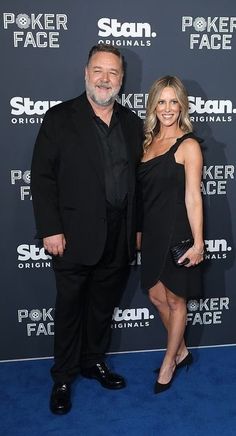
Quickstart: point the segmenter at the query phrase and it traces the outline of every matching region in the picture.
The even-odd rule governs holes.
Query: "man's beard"
[[[88,80],[85,80],[86,94],[87,92],[88,97],[90,97],[93,102],[100,106],[104,107],[109,106],[114,103],[119,92],[120,88],[121,87],[113,88],[115,89],[110,89],[109,95],[106,97],[102,97],[98,95],[97,95],[95,86],[91,86]],[[108,89],[111,87],[105,83],[101,83],[97,86],[105,87],[104,88]]]

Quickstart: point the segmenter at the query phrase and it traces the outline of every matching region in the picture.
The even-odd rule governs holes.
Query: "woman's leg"
[[[159,313],[161,319],[168,333],[169,325],[169,319],[170,311],[166,295],[166,289],[162,282],[159,281],[156,285],[149,290],[149,297],[151,301],[157,309]],[[178,364],[180,362],[187,356],[188,352],[185,342],[184,338],[183,338],[179,347],[176,358],[176,363]]]
[[[183,337],[186,325],[186,300],[174,294],[159,281],[150,291],[150,299],[157,308],[164,324],[167,329],[168,335],[167,349],[160,371],[158,380],[160,384],[165,384],[170,381],[176,366],[176,362],[181,361],[183,356],[187,354],[187,350],[184,341]]]

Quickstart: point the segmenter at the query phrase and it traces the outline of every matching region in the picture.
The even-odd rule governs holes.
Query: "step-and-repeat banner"
[[[197,134],[205,140],[203,145],[204,163],[202,179],[202,192],[204,201],[206,253],[204,271],[204,295],[201,299],[188,301],[188,317],[187,340],[189,346],[201,346],[236,343],[235,315],[236,311],[235,274],[235,218],[236,102],[235,78],[236,74],[236,26],[235,5],[233,0],[162,2],[156,0],[116,2],[107,0],[79,2],[71,0],[34,1],[24,0],[2,0],[0,19],[1,101],[1,157],[0,161],[1,197],[0,225],[1,229],[1,308],[0,327],[1,335],[0,360],[51,356],[53,343],[55,287],[50,258],[36,240],[30,189],[30,167],[33,145],[45,112],[50,107],[80,94],[84,89],[84,68],[91,45],[102,42],[117,46],[125,57],[127,64],[126,78],[120,97],[121,103],[144,118],[148,90],[155,79],[167,74],[179,76],[186,85],[189,95],[189,111]],[[136,265],[131,266],[130,279],[122,300],[114,312],[112,323],[112,341],[109,349],[113,352],[157,349],[165,347],[166,336],[156,311],[139,285],[139,269],[140,259],[138,255]]]

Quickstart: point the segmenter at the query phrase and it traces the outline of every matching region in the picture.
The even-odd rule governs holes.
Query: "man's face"
[[[85,70],[85,81],[87,96],[97,105],[105,107],[113,104],[119,92],[122,83],[123,73],[122,67],[122,63],[119,57],[112,53],[106,52],[96,52],[91,58]]]

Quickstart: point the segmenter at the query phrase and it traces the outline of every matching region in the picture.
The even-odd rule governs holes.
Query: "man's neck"
[[[95,114],[104,122],[109,126],[112,117],[114,105],[114,103],[108,106],[102,106],[95,103],[91,98],[87,96],[88,100],[92,107]]]

